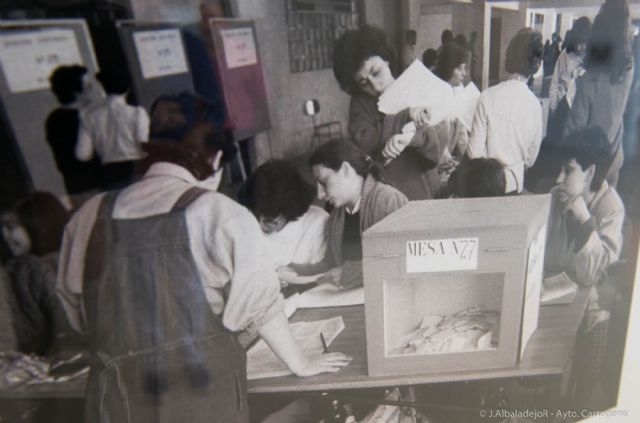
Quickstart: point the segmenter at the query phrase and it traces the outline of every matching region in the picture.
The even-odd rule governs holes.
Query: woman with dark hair
[[[2,215],[2,235],[13,257],[7,262],[6,267],[11,286],[9,298],[13,325],[20,352],[45,355],[50,349],[56,334],[67,329],[62,309],[56,298],[55,290],[58,254],[62,241],[64,228],[69,218],[68,212],[52,194],[41,192],[35,192],[22,200]]]
[[[509,75],[508,79],[482,92],[474,118],[467,153],[470,158],[489,157],[499,159],[509,170],[507,184],[507,191],[522,191],[525,171],[534,164],[539,151],[542,138],[542,109],[539,101],[527,86],[527,79],[537,71],[541,63],[543,46],[541,34],[529,28],[524,28],[517,33],[507,46],[505,68]]]
[[[75,153],[81,121],[81,112],[99,101],[100,97],[92,87],[96,85],[90,82],[90,78],[85,67],[77,65],[70,66],[60,66],[55,69],[49,78],[51,89],[61,106],[53,110],[47,117],[45,124],[45,135],[54,157],[58,169],[63,177],[66,190],[75,206],[79,206],[87,197],[103,187],[102,173],[99,161],[95,159],[84,162],[77,159]]]
[[[623,117],[633,78],[632,37],[629,10],[626,0],[607,0],[602,6],[593,23],[584,61],[585,74],[576,80],[576,93],[568,118],[564,133],[569,134],[586,127],[597,126],[604,130],[608,137],[612,160],[607,176],[607,180],[611,186],[616,187],[620,169],[623,163]]]
[[[408,108],[395,115],[385,115],[378,110],[377,99],[395,80],[393,72],[395,68],[395,53],[385,33],[380,29],[366,25],[359,29],[347,31],[335,42],[333,67],[335,76],[343,90],[351,95],[349,118],[349,132],[352,142],[379,163],[385,163],[387,175],[392,184],[412,200],[433,198],[440,186],[437,168],[444,148],[450,137],[450,128],[447,121],[433,127],[420,126],[416,132],[402,133],[403,126],[411,121],[420,122],[421,108]]]
[[[589,19],[584,16],[576,20],[571,30],[567,33],[566,40],[566,47],[559,55],[552,77],[549,90],[549,112],[552,113],[557,109],[560,102],[568,92],[570,84],[583,72],[582,63],[591,29],[591,23]]]
[[[319,199],[326,202],[333,207],[327,226],[327,253],[323,261],[313,266],[291,266],[292,270],[301,275],[309,275],[327,271],[317,282],[322,283],[330,283],[343,287],[354,287],[362,284],[362,251],[361,234],[367,229],[408,202],[406,196],[385,182],[382,169],[365,153],[350,143],[342,141],[331,141],[318,148],[308,160],[315,180]]]
[[[455,43],[450,43],[443,46],[443,47],[438,55],[434,72],[434,74],[451,85],[454,89],[454,94],[456,88],[460,88],[464,87],[464,80],[466,76],[466,71],[467,51],[459,45]]]
[[[296,167],[290,163],[282,160],[275,160],[259,166],[246,182],[240,192],[240,201],[255,215],[266,238],[272,258],[276,267],[286,266],[292,263],[299,264],[316,264],[325,257],[326,247],[326,225],[329,214],[319,207],[312,205],[315,195],[315,189],[305,181]]]
[[[570,106],[573,102],[576,90],[575,82],[576,78],[584,73],[582,62],[591,30],[591,22],[588,17],[583,16],[576,21],[566,37],[566,48],[560,53],[549,87],[549,119],[548,134],[554,140],[562,137]]]

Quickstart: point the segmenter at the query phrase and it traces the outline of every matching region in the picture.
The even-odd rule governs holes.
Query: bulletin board
[[[210,19],[212,41],[215,50],[216,64],[225,102],[227,121],[236,141],[247,139],[271,128],[265,83],[256,35],[255,24],[252,20],[230,19]]]
[[[193,82],[182,36],[179,25],[171,23],[138,23],[134,21],[121,21],[117,23],[119,36],[125,56],[131,79],[131,87],[138,103],[149,111],[155,99],[161,95],[176,94],[185,91],[193,92]]]
[[[58,171],[51,151],[45,139],[45,121],[49,113],[59,105],[56,98],[50,91],[48,78],[52,70],[62,64],[79,64],[85,66],[90,74],[97,72],[97,64],[90,36],[86,23],[83,19],[17,20],[0,22],[0,101],[1,117],[9,135],[15,144],[35,189],[49,192],[61,197],[66,195],[62,176]]]

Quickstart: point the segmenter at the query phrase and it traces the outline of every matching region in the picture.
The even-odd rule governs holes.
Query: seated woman
[[[460,165],[452,174],[448,182],[448,189],[451,196],[458,198],[467,198],[490,197],[504,196],[506,187],[505,168],[503,164],[497,159],[480,158],[467,161]]]
[[[484,91],[480,96],[474,118],[467,153],[470,158],[489,157],[498,159],[514,172],[515,178],[508,178],[508,191],[522,192],[525,171],[532,166],[537,158],[542,139],[542,110],[540,102],[527,86],[527,79],[536,72],[541,62],[543,46],[541,34],[529,28],[524,28],[518,32],[509,44],[506,53],[505,68],[509,75],[508,79]]]
[[[43,192],[35,192],[19,202],[11,209],[3,213],[1,222],[3,238],[13,257],[6,263],[6,270],[9,280],[9,301],[13,326],[17,340],[18,350],[27,354],[34,353],[42,356],[50,351],[55,337],[62,332],[66,332],[68,327],[55,292],[58,252],[60,248],[64,228],[69,218],[68,212],[53,195]]]
[[[327,202],[334,208],[329,217],[327,228],[327,253],[323,261],[315,265],[307,266],[292,265],[290,269],[301,275],[309,275],[326,272],[317,282],[322,283],[329,283],[346,288],[362,285],[362,252],[361,233],[408,202],[406,196],[386,182],[381,170],[370,157],[350,143],[342,141],[331,141],[318,148],[309,158],[308,163],[311,167],[317,187],[319,199]]]
[[[304,180],[301,174],[291,163],[281,160],[266,163],[257,168],[242,188],[240,198],[241,203],[251,210],[256,217],[266,238],[271,255],[276,267],[286,266],[293,263],[301,265],[318,263],[324,258],[326,250],[326,225],[329,214],[319,207],[311,205],[315,195],[315,189]]]
[[[380,29],[365,25],[359,29],[347,31],[335,42],[333,64],[334,74],[343,91],[351,95],[349,118],[349,134],[352,142],[377,162],[385,164],[387,176],[396,187],[411,200],[432,199],[441,186],[437,170],[443,151],[451,137],[448,123],[444,122],[433,127],[423,126],[413,133],[404,134],[401,129],[410,121],[419,122],[423,108],[409,108],[395,115],[385,115],[378,110],[377,104],[378,98],[395,80],[392,71],[395,67],[395,53],[385,33]],[[396,155],[388,155],[389,148],[396,150]]]

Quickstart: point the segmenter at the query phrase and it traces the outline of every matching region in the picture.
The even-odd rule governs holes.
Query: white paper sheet
[[[142,74],[144,79],[150,79],[170,75],[184,73],[188,72],[186,58],[179,30],[177,29],[166,29],[164,30],[140,31],[133,34],[134,43],[138,58],[141,65]]]
[[[37,90],[49,88],[49,78],[53,70],[61,65],[83,64],[74,30],[69,29],[56,29],[14,34],[0,34],[0,61],[10,92],[15,93]]]
[[[562,304],[569,304],[573,302],[577,293],[578,285],[570,279],[566,273],[563,272],[544,279],[540,299],[541,305]]]
[[[323,284],[301,294],[297,302],[298,308],[334,307],[364,304],[364,287],[349,289],[343,289],[330,284]]]
[[[323,350],[322,342],[320,336],[321,332],[325,340],[328,347],[344,328],[344,322],[342,316],[338,316],[333,318],[325,320],[308,322],[299,322],[290,325],[295,340],[304,355],[310,356],[322,354]],[[247,352],[247,374],[249,380],[271,377],[278,377],[292,374],[285,364],[276,357],[264,340],[261,340]]]
[[[466,128],[469,132],[471,130],[475,113],[480,96],[480,92],[474,83],[471,82],[455,96],[454,110],[454,114]]]
[[[446,82],[436,76],[420,62],[416,59],[380,97],[378,103],[378,109],[385,114],[395,114],[409,107],[424,107],[428,109],[429,115],[428,126],[435,125],[449,117],[453,110],[455,98],[452,87]]]
[[[252,65],[257,63],[257,55],[253,32],[252,28],[238,28],[236,29],[229,29],[220,31],[222,37],[225,57],[228,69],[232,69],[240,67]]]

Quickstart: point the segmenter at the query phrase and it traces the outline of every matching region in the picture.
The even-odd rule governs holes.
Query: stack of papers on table
[[[572,303],[576,296],[578,285],[569,278],[563,271],[562,273],[549,277],[544,279],[542,289],[540,301],[541,305],[560,304],[568,304]]]
[[[320,335],[322,333],[328,347],[344,328],[344,322],[342,317],[338,316],[330,319],[318,321],[306,322],[299,322],[290,325],[295,340],[304,355],[308,356],[319,355],[323,353],[323,347]],[[278,377],[292,374],[286,365],[279,359],[274,354],[264,340],[261,340],[247,352],[247,375],[249,380],[272,377]]]
[[[396,114],[409,107],[423,107],[427,108],[429,116],[428,126],[436,125],[449,117],[453,110],[455,98],[451,85],[436,76],[417,59],[409,66],[391,86],[387,88],[379,98],[378,105],[379,111],[385,114]]]

